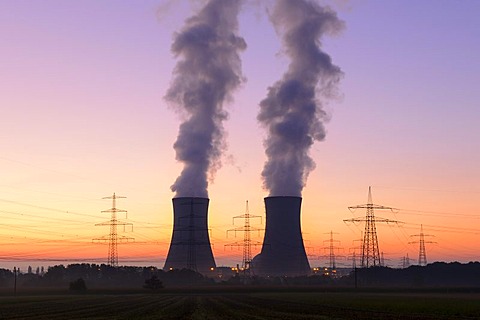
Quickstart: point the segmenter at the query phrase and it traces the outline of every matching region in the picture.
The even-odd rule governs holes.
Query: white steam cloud
[[[270,191],[270,196],[300,196],[308,175],[315,168],[315,163],[309,155],[310,148],[314,142],[323,140],[326,134],[324,125],[326,114],[323,108],[325,103],[336,91],[338,83],[343,74],[338,66],[333,64],[329,55],[322,51],[321,38],[327,34],[334,34],[343,29],[344,24],[330,8],[320,6],[313,1],[303,0],[277,0],[271,14],[270,18],[277,32],[281,36],[285,53],[291,59],[288,68],[282,78],[269,88],[267,96],[260,104],[260,111],[257,118],[268,131],[265,143],[267,159],[262,174],[265,188]]]
[[[176,110],[185,117],[185,121],[180,125],[178,137],[174,145],[176,153],[176,159],[184,164],[182,172],[171,187],[172,191],[176,192],[176,197],[208,197],[208,177],[214,174],[221,164],[221,157],[225,147],[223,121],[227,119],[228,114],[223,105],[232,99],[232,93],[243,81],[240,58],[239,53],[247,47],[244,39],[237,35],[238,27],[238,15],[243,0],[209,0],[197,14],[187,19],[181,31],[175,34],[171,50],[178,59],[174,72],[174,77],[165,98],[175,106]]]

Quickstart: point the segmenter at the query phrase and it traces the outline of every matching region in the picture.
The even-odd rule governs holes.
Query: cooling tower
[[[266,229],[261,253],[254,257],[252,261],[252,269],[255,274],[261,276],[293,276],[308,275],[310,272],[310,267],[306,254],[301,233],[300,216],[302,198],[290,196],[265,197],[266,217]]]
[[[173,198],[174,221],[172,239],[166,261],[164,266],[164,270],[179,269],[190,269],[206,275],[211,274],[216,266],[211,247],[209,237],[207,221],[209,198],[187,197]]]

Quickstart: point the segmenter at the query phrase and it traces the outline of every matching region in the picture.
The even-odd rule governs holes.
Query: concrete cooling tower
[[[301,231],[300,219],[301,205],[302,198],[290,196],[265,197],[266,215],[266,229],[261,253],[254,257],[252,261],[252,269],[255,275],[264,276],[295,276],[308,275],[310,272],[310,268],[303,242]]]
[[[164,266],[164,270],[179,269],[188,269],[196,271],[203,274],[211,274],[216,265],[211,248],[209,237],[207,221],[209,198],[187,197],[173,198],[174,221],[172,237],[169,250],[166,261]]]

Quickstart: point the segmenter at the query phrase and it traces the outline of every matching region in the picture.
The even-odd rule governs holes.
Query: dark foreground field
[[[229,291],[221,292],[206,292],[177,292],[150,294],[143,293],[129,294],[109,294],[57,295],[24,295],[15,297],[9,296],[0,297],[0,319],[390,319],[480,319],[480,293],[414,293],[388,292],[384,293],[360,292],[261,292],[251,293],[245,292],[237,293]]]

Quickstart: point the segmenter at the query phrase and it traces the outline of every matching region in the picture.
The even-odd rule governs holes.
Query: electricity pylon
[[[381,255],[381,260],[380,258],[381,263],[381,266],[386,267],[386,265],[385,261],[389,261],[392,260],[387,258],[386,260],[384,257],[384,253],[382,250]]]
[[[437,242],[429,241],[425,241],[425,237],[434,237],[434,235],[430,235],[426,234],[423,233],[423,224],[421,224],[421,229],[420,234],[412,235],[410,236],[413,237],[419,237],[419,241],[408,242],[410,243],[408,244],[414,244],[419,243],[419,254],[418,265],[423,266],[427,265],[426,251],[425,247],[425,243],[435,243]]]
[[[408,253],[407,254],[407,255],[403,257],[402,256],[401,267],[404,269],[409,267],[410,265],[410,259]]]
[[[357,253],[357,249],[360,249],[361,251],[362,246],[360,245],[352,247],[349,248],[349,252],[352,254],[347,258],[352,260],[352,267],[354,270],[357,266],[357,260],[358,256]],[[363,232],[361,232],[361,239],[357,239],[353,240],[353,241],[354,246],[356,242],[358,242],[362,243],[363,241]]]
[[[103,213],[111,213],[111,217],[109,221],[97,224],[94,226],[110,226],[110,232],[108,236],[93,239],[93,241],[103,241],[108,242],[108,253],[107,264],[113,267],[118,267],[118,242],[129,242],[130,240],[134,240],[134,238],[122,236],[118,238],[117,227],[119,225],[126,226],[132,226],[132,232],[133,230],[133,224],[121,221],[117,219],[117,213],[125,213],[127,218],[127,211],[116,208],[116,199],[123,198],[127,197],[117,196],[114,192],[112,197],[105,197],[101,199],[112,199],[112,208],[107,210],[101,211]]]
[[[336,243],[340,243],[340,241],[338,240],[334,240],[333,237],[333,231],[330,232],[325,234],[330,234],[330,238],[329,240],[325,240],[324,243],[328,241],[329,245],[325,247],[322,248],[324,249],[328,249],[329,251],[329,256],[328,254],[329,260],[329,265],[330,269],[335,270],[336,268],[336,259],[335,250],[337,250],[341,249],[340,247],[333,245]],[[334,233],[337,234],[339,233]]]
[[[251,240],[251,231],[261,231],[262,229],[252,227],[250,223],[250,219],[257,218],[262,218],[261,216],[253,215],[249,214],[248,199],[246,202],[246,209],[245,214],[233,217],[233,224],[235,224],[235,219],[244,219],[244,225],[245,226],[227,230],[227,238],[228,236],[228,232],[234,232],[235,236],[237,232],[243,232],[244,238],[242,242],[237,242],[225,245],[225,246],[236,247],[242,247],[243,249],[242,265],[241,267],[245,276],[249,276],[251,273],[251,262],[252,258],[251,249],[252,246],[258,246],[263,244],[260,242]]]
[[[369,187],[368,198],[367,204],[348,207],[352,212],[356,209],[366,209],[366,218],[356,218],[343,220],[346,222],[365,222],[365,228],[362,245],[361,266],[367,268],[371,266],[381,266],[380,254],[376,229],[376,222],[393,223],[398,223],[399,221],[376,217],[374,214],[374,210],[389,210],[393,212],[394,208],[373,204],[371,191],[371,187]]]

